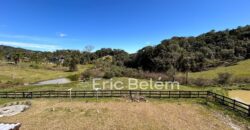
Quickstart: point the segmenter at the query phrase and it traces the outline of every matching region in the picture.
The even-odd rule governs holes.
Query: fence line
[[[86,90],[84,91],[71,91],[71,96],[69,91],[42,91],[22,92],[0,92],[0,98],[59,98],[61,97],[65,98],[69,97],[76,98],[99,97],[121,97],[129,95],[130,96],[135,95],[139,95],[150,98],[206,98],[210,98],[214,101],[230,108],[235,111],[237,111],[247,115],[249,118],[250,116],[250,105],[238,101],[209,91],[170,91],[140,90],[97,90],[99,91],[91,90]]]

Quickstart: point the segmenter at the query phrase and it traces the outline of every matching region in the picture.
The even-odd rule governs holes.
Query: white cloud
[[[58,33],[58,36],[62,38],[67,36],[67,34],[63,33]]]
[[[56,49],[61,49],[61,48],[55,45],[47,44],[38,44],[32,43],[18,42],[4,41],[0,41],[0,45],[4,45],[18,47],[32,49],[42,50],[51,51],[58,50]]]

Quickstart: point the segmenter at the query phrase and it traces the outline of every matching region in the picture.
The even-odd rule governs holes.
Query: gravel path
[[[66,78],[58,78],[60,79],[56,79],[44,81],[43,81],[33,84],[38,86],[40,85],[44,85],[53,84],[64,84],[72,82],[68,79]]]

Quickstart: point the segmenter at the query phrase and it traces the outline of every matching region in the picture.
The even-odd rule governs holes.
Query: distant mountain
[[[30,52],[28,53],[32,52],[36,52],[31,50],[20,48],[12,47],[10,46],[0,45],[0,51],[6,54],[15,52],[19,53],[17,52]]]

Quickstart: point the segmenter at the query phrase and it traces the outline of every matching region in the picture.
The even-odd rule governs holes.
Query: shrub
[[[72,81],[78,81],[80,78],[80,74],[73,74],[75,75],[71,75],[66,78],[70,79]]]
[[[232,74],[228,73],[219,73],[218,76],[217,80],[216,78],[218,84],[225,85],[226,84],[230,84],[232,78]]]
[[[207,86],[211,86],[215,84],[214,80],[201,78],[196,78],[198,79],[191,79],[189,80],[192,85],[199,86],[203,86],[201,87]]]
[[[99,69],[89,69],[87,70],[81,74],[81,79],[84,80],[89,80],[89,79],[94,77],[95,78],[100,78],[104,76],[104,72]]]
[[[104,78],[109,79],[115,77],[115,73],[111,71],[108,71],[107,73],[106,71],[103,77]]]
[[[69,71],[74,72],[72,71],[77,71],[78,70],[77,65],[77,59],[74,58],[76,57],[72,57],[71,61],[70,59],[69,67]]]

